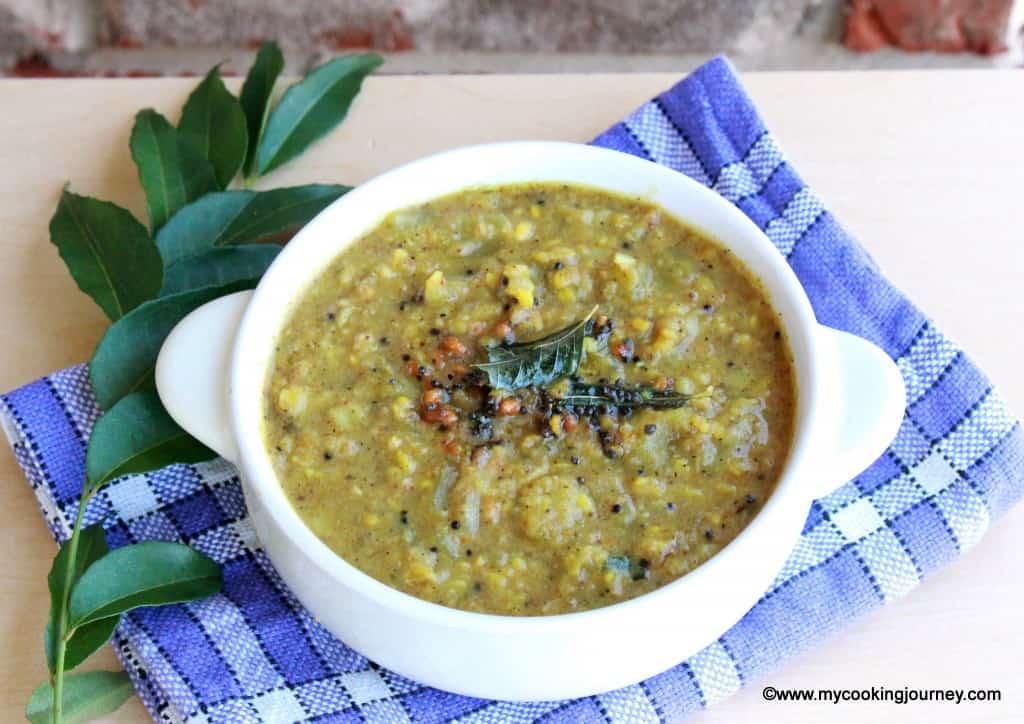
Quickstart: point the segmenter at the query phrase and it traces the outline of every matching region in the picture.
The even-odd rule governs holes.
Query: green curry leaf
[[[266,42],[261,45],[254,63],[247,74],[240,93],[240,103],[245,114],[249,140],[243,171],[246,176],[250,175],[256,152],[269,113],[271,96],[277,79],[285,65],[283,54],[275,42]]]
[[[373,53],[364,53],[333,59],[313,69],[299,82],[289,87],[269,118],[257,148],[255,165],[257,174],[263,175],[302,153],[308,146],[331,130],[343,120],[365,77],[383,62],[381,57]]]
[[[200,254],[186,258],[168,265],[164,273],[164,282],[161,292],[163,296],[213,286],[221,286],[232,283],[259,279],[283,248],[276,244],[249,244],[236,246],[212,248]]]
[[[86,570],[72,592],[69,607],[71,626],[81,626],[123,613],[138,607],[169,604],[200,599],[216,593],[222,585],[222,575],[219,567],[213,560],[184,544],[165,541],[146,541],[115,549]]]
[[[214,287],[207,287],[173,294],[146,302],[112,325],[101,339],[89,364],[90,377],[94,393],[102,409],[110,409],[119,399],[133,392],[153,388],[153,373],[157,357],[164,340],[176,324],[194,309],[218,297],[255,286],[259,277]]]
[[[161,265],[158,251],[144,226],[126,210],[111,203],[75,194],[65,189],[50,224],[50,236],[80,289],[92,298],[113,322],[140,304],[156,295],[161,285]]]
[[[64,662],[64,670],[68,671],[74,669],[82,663],[90,656],[100,650],[110,639],[116,629],[119,622],[119,617],[111,617],[84,625],[72,631],[66,643]],[[51,651],[56,648],[56,642],[52,640],[53,627],[48,621],[45,631],[48,660],[48,664],[53,672],[55,664],[49,657]]]
[[[137,114],[130,140],[131,154],[137,166],[140,182],[145,192],[150,218],[150,228],[155,232],[181,207],[217,187],[213,167],[187,137],[172,126],[162,115],[151,109],[146,109]]]
[[[165,264],[171,264],[215,247],[255,242],[279,235],[305,224],[335,200],[350,190],[349,186],[311,184],[259,192],[243,190],[211,193],[184,207],[157,233],[156,242]]]
[[[219,66],[215,66],[189,96],[183,109],[177,130],[211,163],[219,189],[226,188],[242,166],[247,150],[247,121],[239,101],[228,91],[220,77]]]
[[[86,474],[89,485],[93,489],[123,475],[147,472],[178,463],[192,463],[213,459],[216,455],[181,429],[164,409],[155,392],[137,392],[124,397],[98,420],[91,435],[86,456]]]
[[[133,693],[132,681],[124,671],[89,671],[64,677],[61,719],[62,724],[82,724],[116,711]],[[33,724],[48,724],[54,720],[53,704],[54,692],[49,682],[44,682],[32,694],[25,711],[26,718]]]
[[[51,599],[51,606],[46,630],[45,651],[49,668],[52,674],[55,666],[55,643],[53,636],[57,623],[70,591],[85,570],[108,551],[104,529],[97,523],[81,530],[73,567],[68,577],[68,558],[70,550],[69,541],[64,542],[54,559],[48,578],[48,583]],[[69,663],[66,653],[65,669],[73,668],[77,663]],[[89,656],[85,654],[78,662]]]
[[[156,242],[165,266],[192,256],[203,253],[215,247],[231,243],[231,227],[246,211],[257,195],[257,192],[245,190],[232,190],[208,194],[180,209],[156,234]],[[244,241],[257,241],[257,239],[248,239]]]
[[[502,390],[515,390],[534,385],[544,385],[562,377],[575,374],[583,358],[585,338],[592,327],[591,320],[597,308],[595,307],[587,317],[565,328],[534,341],[492,347],[487,350],[488,362],[472,365],[487,374],[491,388]]]

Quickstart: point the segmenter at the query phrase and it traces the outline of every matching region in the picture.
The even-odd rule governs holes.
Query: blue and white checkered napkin
[[[903,595],[982,536],[992,519],[1018,500],[1024,487],[1024,435],[984,376],[918,309],[887,281],[864,251],[848,236],[786,161],[725,59],[715,59],[596,139],[593,143],[652,159],[712,187],[743,210],[772,239],[805,286],[820,322],[869,338],[896,359],[909,391],[906,416],[895,443],[866,472],[813,505],[799,544],[765,596],[722,638],[667,672],[625,689],[574,701],[521,704],[469,699],[424,687],[381,668],[336,640],[301,607],[275,573],[250,526],[235,470],[223,460],[126,477],[108,486],[88,508],[88,522],[103,520],[111,547],[146,539],[184,540],[224,566],[224,592],[198,603],[139,610],[124,617],[113,644],[154,719],[171,722],[412,721],[673,721],[727,697],[748,681],[764,676],[792,654],[814,645],[861,614]],[[2,396],[0,417],[55,537],[67,536],[84,472],[84,445],[98,413],[83,365],[63,370]]]

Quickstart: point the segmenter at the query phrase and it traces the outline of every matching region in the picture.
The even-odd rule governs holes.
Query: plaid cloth
[[[894,444],[867,471],[812,506],[799,544],[763,598],[728,633],[693,657],[641,684],[581,700],[524,704],[478,700],[429,689],[385,670],[338,642],[301,607],[275,573],[250,525],[235,469],[225,462],[171,467],[152,474],[128,476],[110,484],[88,509],[88,523],[103,520],[111,547],[153,538],[184,541],[217,560],[224,569],[224,592],[196,603],[138,610],[125,616],[112,642],[147,708],[157,720],[172,722],[336,722],[677,721],[689,713],[723,700],[748,681],[765,676],[790,655],[814,645],[856,617],[902,595],[978,540],[993,519],[1022,495],[1024,436],[986,379],[961,351],[881,275],[873,261],[841,228],[785,160],[725,59],[715,59],[596,139],[595,143],[661,162],[717,190],[762,227],[800,276],[821,322],[868,338],[896,359],[909,391],[906,416]],[[0,417],[54,536],[66,538],[83,478],[85,443],[98,414],[84,366],[63,370],[2,396]]]

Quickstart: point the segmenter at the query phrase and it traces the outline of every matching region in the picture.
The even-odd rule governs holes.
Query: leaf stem
[[[52,676],[53,702],[53,724],[60,724],[62,719],[62,705],[64,665],[68,637],[67,633],[68,619],[68,601],[70,596],[71,586],[66,586],[57,621],[57,630],[53,633],[56,646],[54,672]],[[86,507],[96,488],[90,488],[87,480],[82,492],[68,545],[68,554],[66,563],[65,580],[69,581],[73,580],[81,529]]]

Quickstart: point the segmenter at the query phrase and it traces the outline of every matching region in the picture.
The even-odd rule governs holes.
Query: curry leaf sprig
[[[259,191],[249,190],[254,180],[298,156],[344,119],[366,76],[383,62],[375,53],[357,54],[328,61],[289,87],[275,106],[272,98],[285,59],[275,43],[262,45],[237,97],[228,90],[215,66],[189,95],[176,126],[152,108],[136,115],[129,144],[146,200],[148,227],[114,203],[75,194],[65,186],[50,225],[50,236],[79,288],[93,299],[112,322],[88,364],[93,389],[103,413],[94,426],[88,442],[85,479],[70,537],[60,546],[49,575],[51,606],[43,643],[50,678],[33,692],[25,711],[31,722],[81,722],[115,711],[132,693],[131,681],[124,672],[95,671],[67,674],[108,642],[122,614],[135,608],[194,600],[215,593],[221,586],[221,570],[212,559],[178,542],[147,541],[108,550],[102,524],[84,525],[88,503],[109,481],[125,475],[152,471],[175,463],[194,463],[211,459],[216,455],[174,423],[155,393],[153,370],[158,352],[170,329],[193,309],[224,294],[254,286],[280,250],[278,242],[349,190],[349,186],[316,184]],[[240,175],[243,188],[229,189]]]

